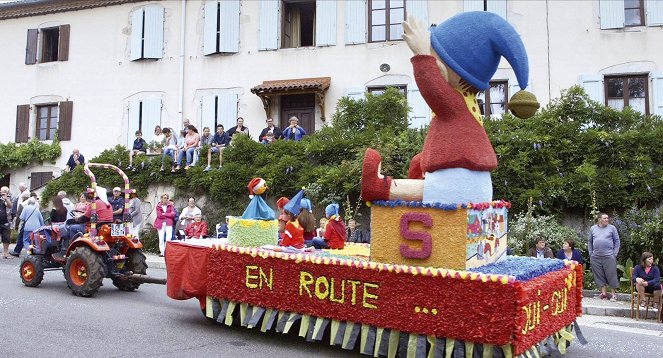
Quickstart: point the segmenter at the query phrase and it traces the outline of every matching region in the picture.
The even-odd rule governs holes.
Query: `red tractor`
[[[114,285],[123,291],[134,291],[143,283],[154,283],[165,284],[167,280],[146,276],[147,267],[146,258],[142,251],[142,244],[139,239],[129,233],[129,216],[127,212],[129,201],[129,180],[120,169],[112,165],[88,163],[85,167],[85,173],[91,178],[92,184],[88,192],[94,198],[99,194],[96,179],[88,167],[99,167],[113,169],[122,176],[125,182],[125,210],[124,223],[98,223],[94,201],[91,208],[90,226],[86,233],[74,236],[68,245],[60,236],[60,229],[68,226],[54,224],[43,227],[31,233],[31,244],[20,266],[21,279],[26,286],[35,287],[42,283],[44,271],[55,270],[63,270],[68,286],[75,295],[87,297],[94,295],[103,284],[103,279],[107,277],[112,279]]]

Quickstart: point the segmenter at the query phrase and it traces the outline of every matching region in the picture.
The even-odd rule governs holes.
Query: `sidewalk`
[[[587,290],[583,290],[583,314],[601,316],[625,317],[630,318],[631,316],[631,298],[630,294],[624,293],[617,293],[618,301],[616,302],[594,298],[598,296],[599,292]],[[646,318],[650,320],[656,320],[658,313],[657,309],[650,308]],[[640,307],[640,320],[645,320],[645,309]]]
[[[144,253],[146,257],[146,261],[148,268],[161,269],[165,269],[166,267],[165,262],[165,258],[164,257],[160,257],[156,254],[145,252]]]

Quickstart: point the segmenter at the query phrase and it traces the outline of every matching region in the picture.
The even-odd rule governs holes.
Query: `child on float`
[[[297,219],[304,231],[304,242],[307,247],[312,246],[312,241],[316,234],[316,229],[315,225],[316,221],[315,217],[312,213],[312,205],[310,200],[306,198],[302,198],[300,206],[300,211]]]
[[[285,225],[284,232],[278,246],[288,247],[289,246],[299,249],[305,248],[304,239],[304,229],[297,220],[297,215],[294,213],[299,213],[302,198],[304,194],[303,190],[300,190],[284,207],[284,213],[288,221]]]
[[[343,249],[347,237],[345,225],[339,214],[339,205],[335,203],[326,206],[325,212],[328,219],[323,237],[324,238],[313,238],[313,246],[317,249]]]
[[[278,239],[281,240],[283,239],[283,235],[285,228],[285,226],[288,221],[288,219],[284,212],[284,207],[289,201],[290,200],[286,197],[282,197],[277,200],[276,205],[277,203],[278,219]]]

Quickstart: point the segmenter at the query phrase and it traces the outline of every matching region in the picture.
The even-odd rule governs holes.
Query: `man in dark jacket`
[[[267,125],[268,126],[261,131],[259,138],[260,141],[264,140],[266,136],[269,132],[273,133],[274,137],[274,139],[278,139],[282,138],[282,132],[280,128],[275,126],[274,123],[273,118],[268,118],[266,121]]]
[[[215,133],[207,153],[207,166],[203,171],[207,171],[211,170],[211,159],[212,153],[219,153],[219,168],[223,167],[222,166],[223,160],[223,150],[228,146],[230,142],[230,138],[227,132],[224,132],[224,127],[222,124],[218,124],[216,128],[216,133]]]
[[[546,243],[544,237],[538,237],[535,242],[535,247],[530,248],[528,252],[527,256],[539,258],[554,258],[551,248],[546,247]]]

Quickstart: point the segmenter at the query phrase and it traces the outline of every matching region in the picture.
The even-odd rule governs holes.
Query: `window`
[[[606,105],[617,110],[621,110],[627,106],[643,114],[649,114],[648,105],[648,79],[647,75],[631,75],[627,76],[606,76],[604,84],[605,86],[605,101]]]
[[[27,35],[26,55],[25,64],[31,64],[61,61],[68,61],[70,25],[61,25],[59,26],[37,29],[29,29]]]
[[[508,96],[508,81],[491,81],[489,89],[477,94],[477,100],[482,115],[487,116],[493,116],[505,113]]]
[[[47,183],[53,179],[53,172],[32,172],[30,175],[30,189],[31,191],[39,188],[42,187],[47,184]]]
[[[161,125],[161,118],[162,102],[161,98],[147,98],[145,99],[135,99],[129,101],[128,110],[128,121],[129,123],[127,135],[128,140],[127,145],[132,145],[135,131],[141,130],[143,134],[153,133],[156,125]]]
[[[204,55],[209,55],[219,53],[237,53],[239,50],[239,27],[240,5],[239,0],[225,0],[223,1],[206,1],[204,9],[204,20],[203,51]]]
[[[367,88],[367,92],[372,94],[375,95],[381,95],[386,91],[387,87],[393,87],[398,89],[403,95],[407,95],[407,86],[405,85],[391,85],[387,86],[375,86],[369,87]]]
[[[507,16],[507,11],[506,0],[464,0],[463,3],[464,8],[464,12],[475,11],[485,11],[494,13],[500,16],[506,20]]]
[[[644,26],[644,7],[643,0],[624,0],[624,26]]]
[[[164,8],[160,6],[147,6],[134,11],[131,15],[131,30],[130,43],[131,47],[130,60],[133,61],[143,59],[159,59],[163,57],[164,14]]]
[[[406,17],[405,10],[405,0],[369,0],[369,42],[380,42],[398,40],[402,40],[401,36],[403,31],[402,24]]]
[[[31,104],[17,105],[16,126],[16,132],[15,143],[24,143],[29,141],[30,128],[34,128],[35,138],[42,140],[52,140],[57,130],[59,140],[64,141],[71,140],[73,102],[69,101],[65,101],[53,104],[38,104],[34,106],[34,111],[35,115],[31,122]]]
[[[315,12],[316,6],[315,1],[299,2],[284,1],[283,6],[282,35],[282,48],[292,48],[314,46],[315,42]]]
[[[36,134],[34,135],[40,140],[50,140],[54,139],[55,133],[57,129],[58,120],[59,114],[59,109],[56,103],[53,105],[49,105],[37,106]]]
[[[236,122],[238,115],[238,108],[237,106],[238,98],[237,94],[224,94],[220,95],[208,95],[201,98],[201,127],[210,127],[214,133],[217,124],[222,124],[226,131],[236,124]]]

